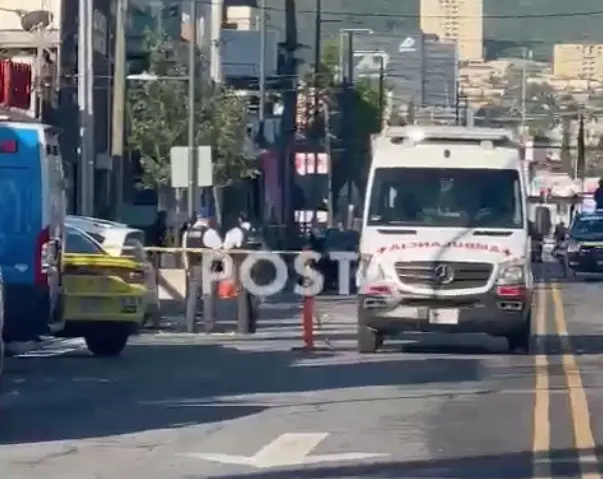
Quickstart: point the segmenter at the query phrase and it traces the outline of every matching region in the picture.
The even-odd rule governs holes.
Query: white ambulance
[[[405,331],[465,333],[483,333],[507,338],[512,351],[529,353],[531,341],[531,318],[533,281],[528,228],[526,186],[519,149],[509,131],[497,129],[431,126],[427,127],[390,127],[373,139],[372,158],[365,201],[360,246],[361,260],[357,278],[359,295],[357,347],[360,352],[373,352],[382,345],[384,337]]]

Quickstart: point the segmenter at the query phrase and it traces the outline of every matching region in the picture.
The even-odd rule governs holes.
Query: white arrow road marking
[[[259,451],[253,456],[245,456],[222,454],[215,454],[193,453],[180,455],[215,462],[229,464],[244,465],[262,469],[266,468],[283,467],[330,462],[354,461],[387,456],[387,454],[371,453],[344,453],[309,456],[313,449],[326,439],[329,433],[284,433]]]

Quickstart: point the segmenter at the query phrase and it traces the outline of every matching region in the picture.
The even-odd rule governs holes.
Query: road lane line
[[[587,471],[598,463],[595,453],[596,445],[590,422],[590,415],[586,392],[583,385],[579,368],[575,355],[572,353],[570,337],[568,332],[561,293],[557,285],[552,283],[551,287],[554,306],[554,318],[557,334],[560,339],[562,348],[562,368],[567,384],[570,402],[571,417],[573,425],[575,446],[578,456],[578,462],[581,473],[581,479],[602,479],[602,475],[597,472]]]
[[[537,348],[535,359],[535,373],[536,377],[535,392],[533,435],[533,442],[532,449],[534,457],[532,467],[532,478],[551,478],[550,450],[551,442],[549,413],[550,407],[548,361],[545,350],[540,350],[543,346],[538,341],[535,346]],[[546,333],[546,306],[547,292],[541,284],[536,290],[537,302],[535,328],[534,332],[537,337],[544,337]]]

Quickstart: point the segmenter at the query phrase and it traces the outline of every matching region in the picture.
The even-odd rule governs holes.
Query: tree
[[[347,101],[343,96],[341,85],[337,83],[340,53],[338,42],[324,42],[318,80],[319,87],[329,99],[330,110],[339,112],[331,122],[332,130],[348,149],[343,155],[333,155],[333,189],[335,193],[348,181],[353,181],[359,189],[363,190],[370,160],[370,135],[381,130],[380,92],[377,80],[358,79],[349,90]],[[306,77],[306,81],[313,81],[312,75]],[[346,109],[345,101],[349,102]]]
[[[188,96],[187,67],[178,57],[177,47],[161,33],[147,32],[145,43],[149,56],[149,73],[156,76],[155,81],[134,81],[128,93],[127,109],[129,122],[128,142],[130,147],[138,151],[143,172],[142,186],[148,188],[163,188],[170,185],[170,149],[174,146],[188,144]],[[206,80],[206,75],[201,75],[195,92],[196,118],[195,140],[197,145],[211,145],[214,164],[214,184],[220,187],[227,186],[244,178],[256,176],[258,172],[252,159],[244,157],[242,153],[247,127],[247,105],[245,100],[237,96],[228,88],[221,85],[215,86]]]

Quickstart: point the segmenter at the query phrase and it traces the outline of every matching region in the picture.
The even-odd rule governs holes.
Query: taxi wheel
[[[0,337],[0,383],[2,382],[2,378],[4,369],[4,361],[5,349],[4,342],[1,336]]]
[[[129,333],[124,327],[121,331],[116,328],[106,328],[110,330],[103,332],[99,331],[86,335],[84,338],[88,349],[94,356],[101,357],[116,357],[120,355],[126,346],[129,337]]]

